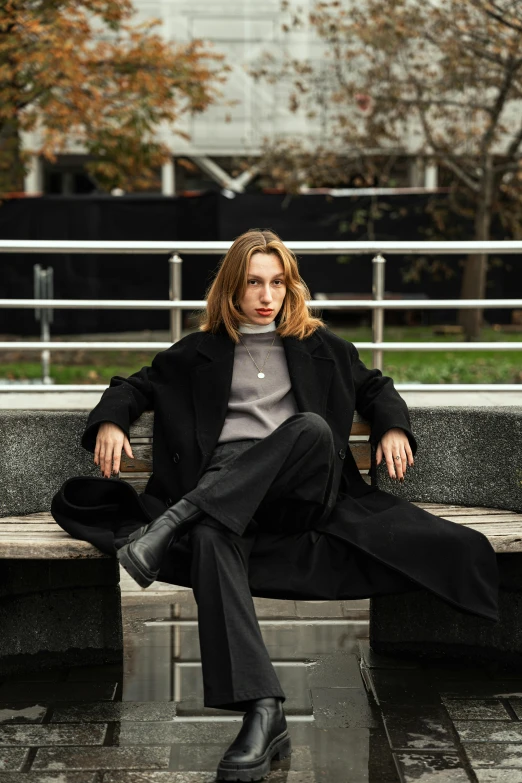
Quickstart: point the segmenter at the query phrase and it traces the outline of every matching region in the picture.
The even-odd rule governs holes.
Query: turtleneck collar
[[[276,330],[276,325],[275,320],[266,325],[262,324],[254,324],[248,323],[239,325],[239,331],[243,333],[249,334],[270,332]]]

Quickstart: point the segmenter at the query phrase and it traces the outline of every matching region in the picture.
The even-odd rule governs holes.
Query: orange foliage
[[[199,39],[178,45],[167,41],[153,30],[162,22],[156,18],[136,25],[132,20],[134,9],[130,0],[56,0],[36,3],[29,0],[4,0],[0,6],[0,175],[3,190],[17,188],[6,188],[10,173],[15,173],[17,162],[23,170],[31,153],[39,154],[54,162],[57,153],[79,147],[93,158],[86,166],[102,189],[118,187],[128,190],[149,185],[155,169],[170,158],[170,151],[154,136],[161,125],[182,134],[178,124],[185,113],[203,111],[222,96],[219,87],[229,69],[221,55]],[[41,143],[36,149],[20,151],[20,132],[38,130]]]

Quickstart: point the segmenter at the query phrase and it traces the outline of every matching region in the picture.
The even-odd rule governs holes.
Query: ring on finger
[[[393,458],[396,460],[400,460],[401,459],[399,455],[397,455]]]

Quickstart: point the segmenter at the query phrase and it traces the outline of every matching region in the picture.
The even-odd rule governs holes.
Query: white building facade
[[[304,113],[292,113],[289,107],[289,97],[292,90],[291,80],[279,80],[274,84],[253,78],[251,72],[259,63],[264,53],[269,52],[278,58],[288,54],[293,58],[319,63],[323,59],[324,45],[309,28],[283,32],[285,18],[278,0],[135,0],[136,22],[158,18],[162,24],[156,28],[169,42],[182,43],[197,38],[211,44],[216,51],[224,54],[231,69],[226,83],[222,85],[223,99],[203,113],[185,117],[178,127],[190,137],[188,141],[168,127],[158,127],[158,136],[171,150],[172,160],[164,165],[158,183],[158,192],[171,196],[184,187],[184,169],[176,165],[176,159],[183,158],[193,161],[202,175],[201,181],[217,183],[226,191],[241,193],[256,174],[255,165],[242,173],[232,172],[231,160],[252,159],[259,155],[265,141],[273,141],[282,137],[308,139],[321,137],[321,121],[307,119]],[[71,149],[54,166],[36,157],[25,181],[25,189],[27,193],[49,192],[73,193],[81,191],[76,184],[85,156],[81,149]],[[434,169],[425,171],[421,162],[412,160],[408,184],[423,187],[435,187],[437,183]],[[28,133],[24,140],[25,147],[35,147],[37,139]],[[312,0],[302,0],[299,4],[305,16]]]

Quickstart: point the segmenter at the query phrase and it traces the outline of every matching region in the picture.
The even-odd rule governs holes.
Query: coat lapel
[[[222,428],[226,415],[232,378],[234,355],[234,343],[226,333],[213,334],[204,332],[197,349],[206,359],[203,363],[192,369],[192,391],[196,421],[196,436],[202,452],[206,457],[212,453]]]
[[[282,339],[285,351],[292,388],[300,412],[309,411],[325,417],[328,395],[334,370],[335,362],[329,353],[325,344],[316,331],[312,336],[303,340],[293,337],[286,337]]]

